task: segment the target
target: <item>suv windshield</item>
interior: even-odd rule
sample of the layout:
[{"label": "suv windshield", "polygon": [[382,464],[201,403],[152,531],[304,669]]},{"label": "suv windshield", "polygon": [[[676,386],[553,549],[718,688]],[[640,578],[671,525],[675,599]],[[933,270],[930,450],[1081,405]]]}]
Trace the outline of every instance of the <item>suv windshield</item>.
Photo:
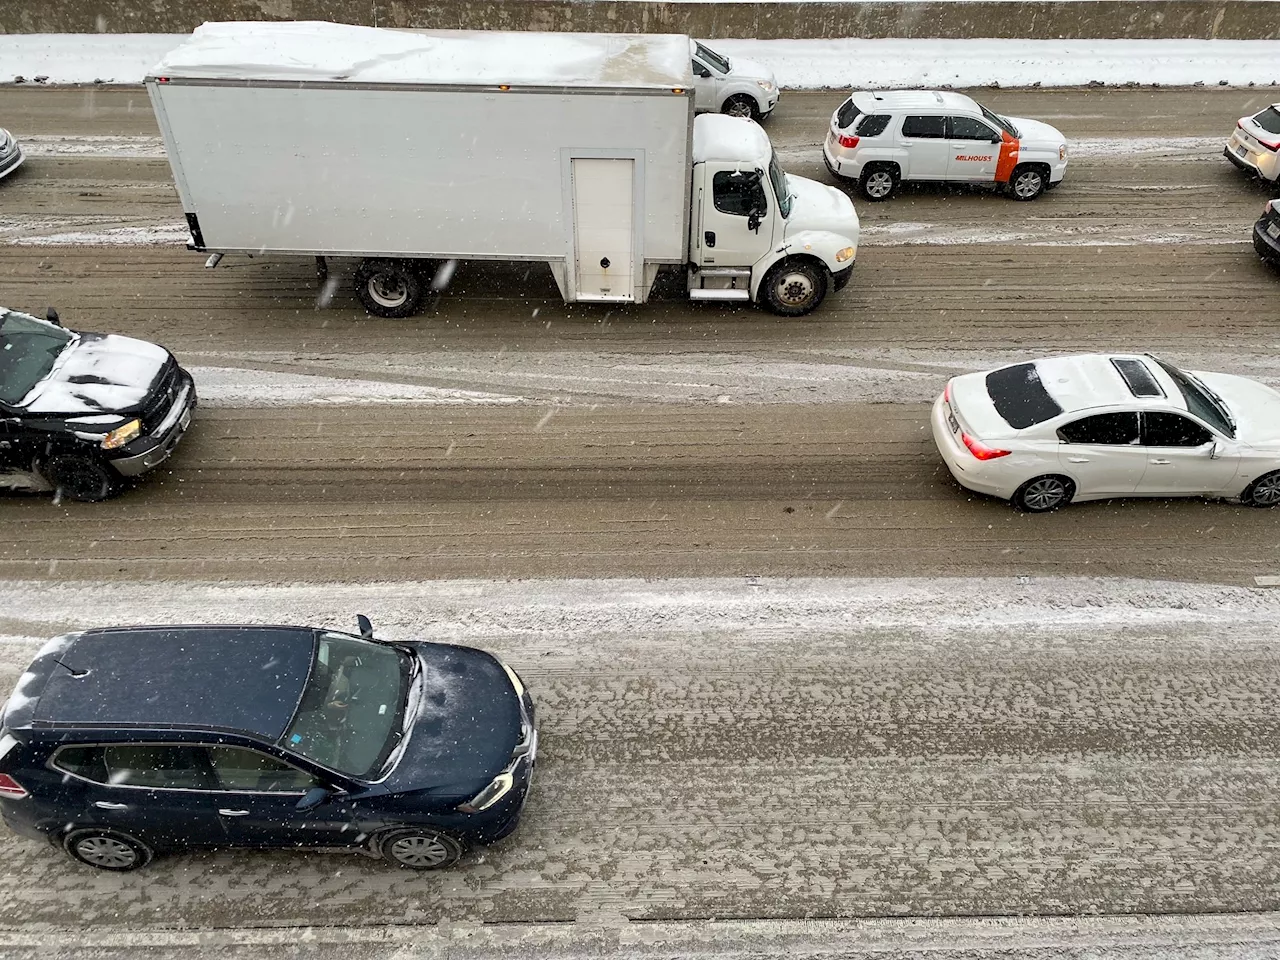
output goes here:
[{"label": "suv windshield", "polygon": [[730,65],[728,59],[704,46],[702,43],[695,43],[697,53],[702,59],[710,64],[722,73],[728,73],[730,69]]},{"label": "suv windshield", "polygon": [[768,170],[769,177],[777,200],[780,214],[785,219],[789,217],[792,207],[792,198],[787,177],[782,170],[777,157],[776,151],[773,151]]},{"label": "suv windshield", "polygon": [[998,126],[1013,137],[1021,137],[1018,129],[1006,118],[991,111],[983,105],[978,104],[979,108],[986,119]]},{"label": "suv windshield", "polygon": [[55,325],[21,313],[0,310],[0,401],[16,406],[52,369],[58,357],[69,343],[75,339],[74,335]]},{"label": "suv windshield", "polygon": [[378,770],[402,736],[402,721],[411,673],[410,656],[394,648],[340,634],[322,633],[318,638],[311,670],[293,721],[280,743],[283,747],[330,768],[355,777],[365,777]]},{"label": "suv windshield", "polygon": [[1225,403],[1221,398],[1198,379],[1174,366],[1155,357],[1151,357],[1173,380],[1179,389],[1187,405],[1188,411],[1210,424],[1228,437],[1235,438],[1235,421]]}]

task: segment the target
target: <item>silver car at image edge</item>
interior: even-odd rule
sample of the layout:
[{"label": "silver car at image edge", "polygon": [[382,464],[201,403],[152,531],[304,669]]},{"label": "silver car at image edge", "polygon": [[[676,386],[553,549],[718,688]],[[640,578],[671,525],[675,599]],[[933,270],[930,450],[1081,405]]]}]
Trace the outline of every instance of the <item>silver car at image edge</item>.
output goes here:
[{"label": "silver car at image edge", "polygon": [[19,168],[25,160],[25,156],[15,137],[6,129],[0,127],[0,179],[4,178]]}]

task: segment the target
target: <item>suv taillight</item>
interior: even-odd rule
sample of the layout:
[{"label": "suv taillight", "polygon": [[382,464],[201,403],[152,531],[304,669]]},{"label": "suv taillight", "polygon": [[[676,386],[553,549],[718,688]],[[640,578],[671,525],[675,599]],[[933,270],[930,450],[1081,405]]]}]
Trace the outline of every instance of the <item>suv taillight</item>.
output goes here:
[{"label": "suv taillight", "polygon": [[28,794],[26,790],[17,781],[7,774],[0,774],[0,797],[5,797],[11,799],[20,799],[25,798]]},{"label": "suv taillight", "polygon": [[838,142],[841,147],[848,148],[853,148],[857,146],[859,142],[859,136],[842,135],[838,136]]},{"label": "suv taillight", "polygon": [[999,449],[988,446],[979,440],[962,431],[961,436],[962,441],[976,459],[984,461],[1010,455],[1011,451]]}]

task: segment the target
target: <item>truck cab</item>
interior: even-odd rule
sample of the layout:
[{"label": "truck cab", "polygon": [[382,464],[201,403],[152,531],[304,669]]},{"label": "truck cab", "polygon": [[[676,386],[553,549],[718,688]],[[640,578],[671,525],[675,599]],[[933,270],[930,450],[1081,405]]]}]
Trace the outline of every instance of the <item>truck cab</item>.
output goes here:
[{"label": "truck cab", "polygon": [[860,225],[851,200],[837,188],[785,173],[764,130],[751,120],[721,115],[698,116],[694,123],[688,285],[690,299],[760,302],[775,314],[797,316],[809,313],[819,305],[829,291],[842,289],[852,276]]}]

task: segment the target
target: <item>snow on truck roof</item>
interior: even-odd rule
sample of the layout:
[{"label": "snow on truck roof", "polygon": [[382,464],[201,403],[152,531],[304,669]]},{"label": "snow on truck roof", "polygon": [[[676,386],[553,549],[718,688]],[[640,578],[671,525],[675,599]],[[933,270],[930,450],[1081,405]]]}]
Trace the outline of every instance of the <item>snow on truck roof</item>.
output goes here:
[{"label": "snow on truck roof", "polygon": [[768,136],[760,125],[747,118],[739,118],[721,114],[706,114],[696,118],[694,124],[693,149],[693,159],[695,163],[710,161],[751,162],[762,168],[767,167],[771,158],[773,149]]},{"label": "snow on truck roof", "polygon": [[150,76],[175,78],[346,81],[354,83],[435,83],[493,85],[506,83],[541,86],[690,87],[692,80],[688,37],[681,35],[650,35],[476,31],[406,31],[314,21],[310,22],[213,22],[197,27],[189,40],[167,54],[152,70]]}]

